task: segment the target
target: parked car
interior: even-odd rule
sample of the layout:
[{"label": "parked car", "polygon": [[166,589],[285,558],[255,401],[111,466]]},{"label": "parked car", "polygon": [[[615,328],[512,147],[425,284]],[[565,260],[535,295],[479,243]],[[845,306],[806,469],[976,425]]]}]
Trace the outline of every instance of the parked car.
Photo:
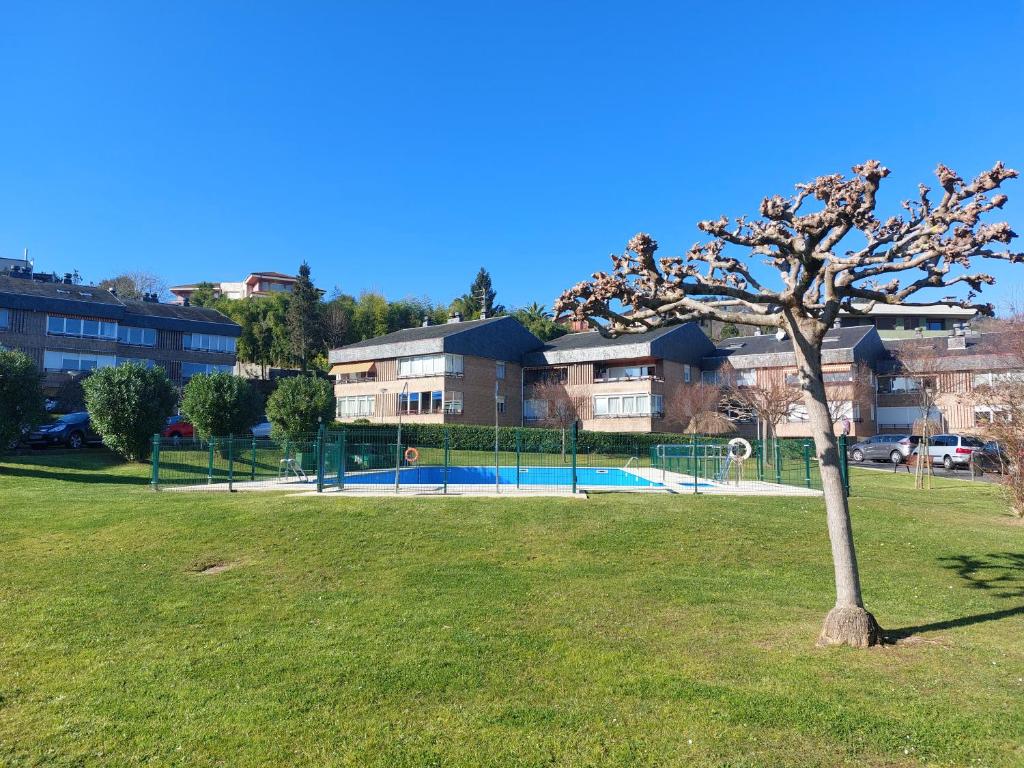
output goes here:
[{"label": "parked car", "polygon": [[[975,437],[965,435],[949,434],[933,435],[929,440],[928,451],[929,458],[932,464],[941,463],[945,469],[949,470],[959,467],[969,467],[975,452],[984,448],[984,442]],[[918,451],[916,448],[913,454],[917,455]]]},{"label": "parked car", "polygon": [[251,430],[253,437],[260,438],[269,438],[270,436],[272,426],[270,422],[264,417],[261,421],[254,425]]},{"label": "parked car", "polygon": [[848,454],[851,459],[857,462],[870,461],[885,461],[893,463],[904,463],[912,453],[920,440],[920,436],[900,434],[880,434],[867,438],[852,445],[848,448]]},{"label": "parked car", "polygon": [[178,415],[169,417],[165,429],[161,432],[161,436],[165,438],[169,438],[179,443],[182,439],[194,437],[194,430],[193,425],[182,416]]},{"label": "parked car", "polygon": [[53,422],[35,427],[29,432],[25,441],[29,445],[35,447],[45,447],[62,445],[74,449],[78,449],[89,443],[99,443],[103,439],[92,429],[88,412],[82,411],[63,415]]},{"label": "parked car", "polygon": [[997,473],[1001,474],[1009,471],[1010,463],[1010,458],[1005,448],[995,441],[989,441],[980,449],[975,451],[973,457],[976,470],[983,472]]}]

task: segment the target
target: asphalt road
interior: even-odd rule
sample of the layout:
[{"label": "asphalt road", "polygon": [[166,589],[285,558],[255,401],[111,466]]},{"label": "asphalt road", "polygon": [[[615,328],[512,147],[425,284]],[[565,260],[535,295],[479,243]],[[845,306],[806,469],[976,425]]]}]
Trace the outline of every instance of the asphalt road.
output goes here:
[{"label": "asphalt road", "polygon": [[[933,472],[935,477],[949,478],[971,482],[972,478],[970,470],[964,469],[945,470],[942,466],[935,466]],[[893,465],[889,463],[879,463],[866,461],[861,463],[855,462],[851,459],[849,463],[849,467],[874,471],[893,473]],[[973,482],[999,483],[1000,475],[996,473],[986,473],[984,474],[974,474]],[[904,464],[900,464],[896,471],[900,474],[913,474],[915,469]]]}]

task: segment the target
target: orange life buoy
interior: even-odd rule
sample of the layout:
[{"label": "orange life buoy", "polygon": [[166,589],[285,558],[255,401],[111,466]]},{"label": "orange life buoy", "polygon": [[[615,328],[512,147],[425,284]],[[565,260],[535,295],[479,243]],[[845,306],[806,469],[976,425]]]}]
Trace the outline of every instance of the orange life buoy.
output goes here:
[{"label": "orange life buoy", "polygon": [[408,447],[404,454],[405,460],[409,463],[413,463],[417,461],[419,457],[419,454],[417,449],[413,447]]}]

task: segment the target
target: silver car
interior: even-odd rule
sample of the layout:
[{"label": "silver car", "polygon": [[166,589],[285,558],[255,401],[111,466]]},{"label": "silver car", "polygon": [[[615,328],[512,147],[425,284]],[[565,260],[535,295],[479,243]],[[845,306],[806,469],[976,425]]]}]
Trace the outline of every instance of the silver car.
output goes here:
[{"label": "silver car", "polygon": [[950,470],[956,467],[965,467],[969,466],[976,451],[983,451],[985,443],[979,439],[971,436],[952,434],[941,434],[932,436],[929,440],[928,453],[932,464],[941,463],[944,468]]},{"label": "silver car", "polygon": [[904,434],[879,434],[865,439],[851,445],[848,449],[848,455],[855,462],[874,461],[885,461],[893,463],[903,463],[911,454],[920,438]]}]

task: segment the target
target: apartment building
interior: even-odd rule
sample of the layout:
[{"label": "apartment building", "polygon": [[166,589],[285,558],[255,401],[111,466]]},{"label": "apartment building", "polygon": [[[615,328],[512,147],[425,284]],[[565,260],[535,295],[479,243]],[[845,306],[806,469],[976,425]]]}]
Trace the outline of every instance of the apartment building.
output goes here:
[{"label": "apartment building", "polygon": [[934,336],[945,337],[964,328],[977,318],[978,314],[976,310],[962,307],[950,302],[918,306],[879,304],[853,304],[853,312],[842,310],[839,319],[840,327],[874,326],[883,340]]},{"label": "apartment building", "polygon": [[[702,361],[704,383],[725,384],[737,388],[756,388],[765,393],[786,391],[794,401],[788,405],[786,416],[774,427],[779,437],[806,437],[811,435],[806,408],[799,401],[799,375],[790,340],[781,334],[764,334],[729,338],[720,342],[714,352]],[[876,418],[874,398],[877,362],[888,354],[876,329],[870,325],[831,329],[823,339],[822,358],[824,382],[831,401],[836,432],[846,429],[854,436],[875,434]],[[756,398],[741,399],[737,403],[723,402],[723,411],[737,426],[738,431],[755,437],[760,426],[747,404]]]},{"label": "apartment building", "polygon": [[673,402],[682,387],[701,380],[701,359],[715,348],[695,323],[687,323],[638,334],[607,338],[594,331],[569,334],[554,340],[525,355],[523,380],[524,424],[554,425],[578,419],[585,430],[626,432],[680,431],[685,427]]},{"label": "apartment building", "polygon": [[[254,272],[246,276],[243,280],[236,282],[212,282],[214,295],[218,298],[241,299],[257,296],[266,296],[284,292],[290,292],[297,281],[297,277],[276,272]],[[176,298],[176,303],[183,304],[189,303],[192,295],[199,287],[200,283],[172,286],[169,290]]]},{"label": "apartment building", "polygon": [[233,370],[236,358],[236,342],[241,330],[236,323],[213,309],[159,303],[154,296],[145,301],[126,300],[105,289],[62,282],[44,282],[25,277],[0,277],[0,346],[23,350],[44,373],[44,389],[51,394],[65,381],[76,374],[129,362],[162,366],[176,385],[181,386],[195,373]]},{"label": "apartment building", "polygon": [[[898,433],[912,431],[914,424],[926,416],[942,431],[969,432],[980,430],[993,419],[992,409],[973,393],[980,388],[998,384],[1000,377],[1021,377],[1020,361],[1000,348],[1000,333],[957,334],[939,338],[885,340],[886,355],[877,362],[878,382],[876,402],[879,432]],[[929,388],[931,393],[922,393],[922,388]]]},{"label": "apartment building", "polygon": [[372,422],[393,422],[398,417],[416,423],[457,423],[517,425],[522,423],[522,357],[528,351],[539,347],[543,344],[512,317],[499,317],[479,320],[411,328],[330,351],[331,374],[336,380],[337,415],[340,420],[366,419]]}]

